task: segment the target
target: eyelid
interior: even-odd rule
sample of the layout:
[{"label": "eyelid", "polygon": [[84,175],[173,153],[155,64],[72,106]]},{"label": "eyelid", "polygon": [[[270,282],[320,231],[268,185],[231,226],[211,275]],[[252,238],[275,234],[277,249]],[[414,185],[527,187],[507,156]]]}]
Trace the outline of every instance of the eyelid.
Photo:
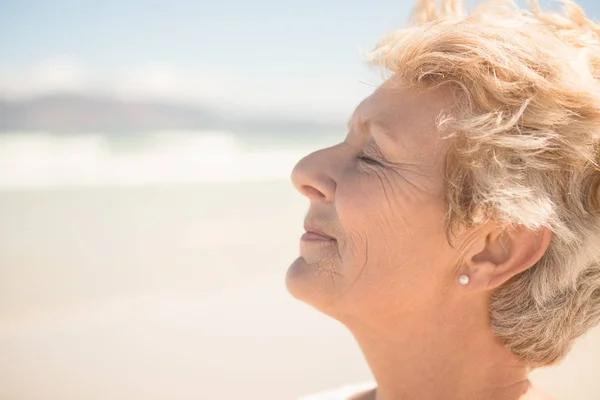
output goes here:
[{"label": "eyelid", "polygon": [[[371,141],[361,153],[360,156],[368,158],[378,162],[387,162],[387,160],[379,148],[376,143],[372,142]],[[372,156],[366,155],[365,150],[372,154]]]},{"label": "eyelid", "polygon": [[374,158],[369,156],[363,151],[358,155],[358,159],[366,163],[374,165],[383,165],[382,162]]}]

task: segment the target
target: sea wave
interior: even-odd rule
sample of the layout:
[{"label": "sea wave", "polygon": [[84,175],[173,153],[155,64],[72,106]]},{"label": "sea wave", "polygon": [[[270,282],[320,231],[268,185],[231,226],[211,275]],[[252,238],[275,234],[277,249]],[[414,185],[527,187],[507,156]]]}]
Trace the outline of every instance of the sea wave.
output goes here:
[{"label": "sea wave", "polygon": [[[0,187],[94,186],[111,185],[128,186],[158,184],[205,182],[259,181],[287,179],[295,163],[303,156],[318,147],[321,143],[312,143],[290,136],[283,140],[279,135],[272,146],[267,136],[259,137],[220,131],[162,131],[140,134],[95,134],[59,135],[42,132],[16,132],[0,134]],[[322,137],[319,142],[328,142]]]}]

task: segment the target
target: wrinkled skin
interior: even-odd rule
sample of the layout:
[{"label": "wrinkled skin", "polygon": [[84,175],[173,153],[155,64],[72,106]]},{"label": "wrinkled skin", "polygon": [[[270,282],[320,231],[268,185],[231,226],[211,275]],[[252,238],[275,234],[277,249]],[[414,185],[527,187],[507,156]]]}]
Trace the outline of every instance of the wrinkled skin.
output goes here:
[{"label": "wrinkled skin", "polygon": [[[532,387],[527,377],[531,369],[509,352],[490,331],[489,304],[491,291],[515,275],[534,265],[547,249],[551,236],[550,230],[531,231],[522,227],[507,229],[490,224],[462,231],[450,241],[446,235],[443,168],[448,140],[441,137],[436,128],[436,120],[452,103],[453,96],[442,88],[428,91],[398,87],[381,87],[360,104],[350,120],[347,136],[342,143],[316,152],[299,161],[292,174],[292,180],[298,191],[309,199],[310,206],[305,222],[307,232],[300,244],[300,255],[288,269],[286,281],[290,294],[344,323],[355,337],[378,384],[378,389],[356,398],[384,400],[438,399],[453,400],[544,400],[550,398]],[[468,285],[459,285],[458,278],[463,273],[470,277]]]},{"label": "wrinkled skin", "polygon": [[[293,173],[293,181],[298,190],[310,199],[311,207],[306,221],[317,226],[337,241],[317,243],[301,243],[301,255],[289,269],[287,284],[292,294],[328,313],[361,314],[374,311],[383,312],[392,306],[395,312],[407,308],[431,306],[414,300],[426,297],[433,300],[446,282],[444,275],[450,272],[437,267],[453,262],[454,253],[445,235],[443,198],[442,163],[445,142],[437,137],[434,122],[442,107],[448,105],[445,98],[426,102],[418,92],[408,92],[404,97],[393,91],[379,89],[359,106],[350,121],[347,137],[338,145],[311,154],[298,163]],[[406,108],[406,104],[419,105]]]}]

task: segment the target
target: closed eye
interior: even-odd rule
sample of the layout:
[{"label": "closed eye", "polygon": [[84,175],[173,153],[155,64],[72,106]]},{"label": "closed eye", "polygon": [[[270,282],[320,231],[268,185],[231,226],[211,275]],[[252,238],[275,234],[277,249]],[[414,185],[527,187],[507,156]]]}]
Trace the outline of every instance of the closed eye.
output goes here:
[{"label": "closed eye", "polygon": [[363,153],[358,156],[358,160],[365,163],[366,164],[371,165],[380,166],[382,165],[381,162],[378,161],[370,157]]},{"label": "closed eye", "polygon": [[368,165],[375,166],[384,166],[385,159],[376,143],[372,140],[361,152],[358,156],[358,160]]}]

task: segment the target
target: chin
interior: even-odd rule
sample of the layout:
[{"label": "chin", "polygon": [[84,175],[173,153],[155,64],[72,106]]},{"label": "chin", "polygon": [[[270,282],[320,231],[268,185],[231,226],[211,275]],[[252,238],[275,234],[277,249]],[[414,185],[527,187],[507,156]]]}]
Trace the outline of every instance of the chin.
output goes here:
[{"label": "chin", "polygon": [[298,257],[290,266],[287,271],[286,278],[286,286],[289,293],[294,297],[300,300],[305,301],[306,296],[310,297],[310,292],[315,290],[310,286],[314,286],[314,282],[317,278],[317,274],[315,272],[315,267],[307,263],[304,258]]},{"label": "chin", "polygon": [[330,307],[335,294],[334,290],[336,286],[331,280],[331,275],[322,271],[318,266],[307,263],[303,257],[298,257],[288,269],[286,276],[286,286],[288,291],[293,297],[310,305],[322,311]]}]

